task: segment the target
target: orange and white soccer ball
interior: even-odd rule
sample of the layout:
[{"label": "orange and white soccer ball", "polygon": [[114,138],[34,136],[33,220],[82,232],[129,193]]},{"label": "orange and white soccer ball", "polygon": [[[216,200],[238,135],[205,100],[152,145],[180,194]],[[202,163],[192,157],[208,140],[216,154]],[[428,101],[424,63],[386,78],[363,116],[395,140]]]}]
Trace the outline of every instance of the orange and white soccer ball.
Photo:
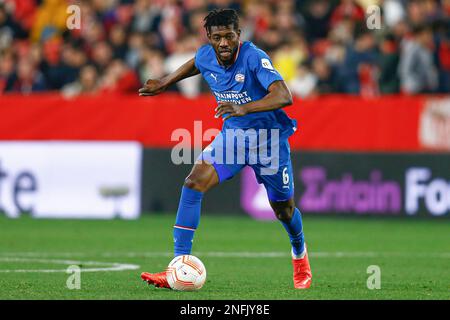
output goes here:
[{"label": "orange and white soccer ball", "polygon": [[204,284],[206,280],[206,270],[204,265],[200,259],[192,255],[182,255],[174,258],[169,264],[166,271],[167,276],[167,280],[171,288],[175,290],[184,291],[192,291],[200,289]]}]

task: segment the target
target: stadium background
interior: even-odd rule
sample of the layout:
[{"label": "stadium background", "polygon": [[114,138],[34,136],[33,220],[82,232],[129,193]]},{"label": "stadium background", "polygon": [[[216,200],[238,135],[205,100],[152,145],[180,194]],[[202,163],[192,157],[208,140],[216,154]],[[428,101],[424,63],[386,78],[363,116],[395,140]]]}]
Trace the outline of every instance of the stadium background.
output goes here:
[{"label": "stadium background", "polygon": [[[38,239],[92,240],[89,235],[79,237],[62,221],[30,222],[26,216],[41,218],[139,219],[149,233],[169,245],[157,244],[157,249],[170,251],[170,230],[183,180],[192,165],[173,163],[173,156],[181,140],[195,148],[184,155],[188,160],[211,140],[202,138],[209,128],[221,128],[220,120],[213,118],[214,99],[200,76],[183,81],[161,96],[147,98],[137,97],[137,91],[147,79],[163,77],[195,54],[195,50],[206,41],[201,19],[213,8],[230,7],[239,11],[243,40],[250,40],[266,51],[294,94],[294,104],[285,110],[299,122],[299,129],[290,139],[295,172],[296,200],[311,228],[311,239],[333,225],[341,225],[361,237],[376,230],[401,233],[400,229],[412,231],[404,237],[411,240],[417,233],[429,238],[417,250],[430,251],[432,243],[438,255],[436,266],[448,260],[448,240],[444,227],[450,214],[450,50],[449,26],[450,1],[353,0],[319,1],[202,1],[129,1],[1,0],[0,9],[0,212],[11,218],[22,217],[20,226],[2,218],[4,240],[1,250],[2,256],[14,251],[42,252],[61,249],[44,241],[42,247],[16,243],[16,239],[28,233]],[[216,220],[231,231],[248,214],[259,220],[275,219],[251,172],[244,173],[212,190],[204,199],[202,224],[211,228]],[[79,5],[81,16],[81,29],[67,29],[68,5]],[[79,224],[79,228],[96,230],[107,239],[118,226],[102,220],[103,225]],[[372,5],[380,6],[381,28],[367,28],[367,9]],[[22,289],[5,279],[3,297],[15,297]],[[440,268],[438,294],[445,294],[447,272]],[[143,236],[137,249],[150,250],[143,229],[135,233]],[[371,251],[370,239],[352,249]],[[391,250],[406,250],[408,244],[399,241]],[[115,250],[113,241],[93,248]],[[345,244],[346,234],[336,232],[337,243]],[[256,224],[250,233],[273,227]],[[260,246],[244,248],[236,244],[241,250],[265,250]],[[153,257],[151,262],[163,268],[164,262]],[[219,250],[214,245],[223,242],[216,239],[207,250]],[[391,246],[390,235],[384,234],[386,244]],[[57,297],[72,297],[62,290]],[[177,132],[191,137],[184,141]],[[407,223],[419,223],[410,230]],[[73,238],[64,238],[64,229]],[[87,248],[79,243],[74,250]],[[313,220],[318,216],[328,216],[322,220]],[[410,298],[425,297],[411,293]],[[413,271],[420,274],[427,267]],[[37,297],[23,289],[29,297]]]}]

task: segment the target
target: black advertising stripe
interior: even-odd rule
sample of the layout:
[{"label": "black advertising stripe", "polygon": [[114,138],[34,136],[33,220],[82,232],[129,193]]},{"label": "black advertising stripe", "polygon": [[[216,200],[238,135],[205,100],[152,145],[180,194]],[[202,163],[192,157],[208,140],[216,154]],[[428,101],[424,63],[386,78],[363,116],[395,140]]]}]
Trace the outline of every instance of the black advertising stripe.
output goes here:
[{"label": "black advertising stripe", "polygon": [[70,300],[15,300],[13,301],[0,301],[0,307],[3,313],[8,313],[16,317],[27,316],[36,317],[42,315],[61,319],[67,316],[87,318],[125,317],[129,318],[138,315],[142,315],[144,319],[280,319],[288,317],[294,319],[299,319],[309,317],[329,319],[334,319],[338,317],[365,319],[371,317],[387,318],[394,312],[398,312],[403,318],[413,316],[436,314],[440,311],[446,312],[450,306],[450,300],[441,301],[431,300],[332,300],[84,300],[80,301]]},{"label": "black advertising stripe", "polygon": [[[427,153],[404,153],[304,152],[293,151],[291,155],[295,185],[295,200],[303,214],[321,216],[363,216],[397,218],[401,217],[418,218],[450,218],[450,204],[444,195],[450,188],[450,153],[431,154]],[[144,149],[142,181],[142,209],[146,212],[176,212],[181,188],[185,178],[192,168],[192,164],[174,165],[171,160],[171,151],[166,149]],[[233,178],[210,190],[202,203],[203,212],[209,214],[247,214],[242,205],[241,190],[249,186],[242,172]],[[368,191],[361,195],[371,198],[365,202],[361,200],[343,201],[348,198],[350,193],[358,195],[362,187]],[[327,198],[322,189],[331,184],[337,185],[340,192]],[[318,206],[314,200],[324,197]],[[410,191],[420,186],[419,193]],[[316,176],[315,180],[307,178]],[[408,209],[406,203],[410,203]]]}]

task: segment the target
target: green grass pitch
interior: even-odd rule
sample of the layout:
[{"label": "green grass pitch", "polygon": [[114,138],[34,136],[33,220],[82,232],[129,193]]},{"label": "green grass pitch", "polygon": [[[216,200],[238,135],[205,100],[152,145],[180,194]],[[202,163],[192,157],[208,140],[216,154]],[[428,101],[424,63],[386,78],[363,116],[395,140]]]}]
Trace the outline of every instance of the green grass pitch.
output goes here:
[{"label": "green grass pitch", "polygon": [[[203,215],[195,238],[193,254],[201,258],[207,269],[208,276],[205,286],[198,292],[178,292],[150,287],[140,280],[141,271],[157,272],[164,269],[172,257],[172,226],[175,216],[168,214],[152,214],[135,221],[114,220],[110,221],[38,220],[27,217],[11,220],[0,216],[0,299],[290,299],[450,299],[450,230],[448,221],[442,220],[348,218],[341,218],[304,216],[304,227],[313,274],[313,284],[309,290],[294,290],[292,282],[292,269],[289,255],[290,247],[287,235],[279,222],[259,222],[246,217]],[[81,289],[68,290],[66,284],[69,274],[63,272],[71,264],[78,264],[83,268],[98,268],[99,272],[81,272]],[[367,267],[375,264],[381,268],[381,289],[368,290],[367,285]],[[110,267],[137,265],[136,270],[108,271]],[[43,270],[60,272],[29,272]]]}]

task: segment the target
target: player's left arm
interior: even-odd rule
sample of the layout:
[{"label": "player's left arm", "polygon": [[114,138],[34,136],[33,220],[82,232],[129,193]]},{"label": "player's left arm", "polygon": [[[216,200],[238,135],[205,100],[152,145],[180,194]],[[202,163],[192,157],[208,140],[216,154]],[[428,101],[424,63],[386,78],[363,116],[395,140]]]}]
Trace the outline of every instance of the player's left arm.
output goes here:
[{"label": "player's left arm", "polygon": [[272,82],[268,88],[268,94],[259,100],[250,102],[244,105],[237,105],[230,102],[220,101],[217,108],[215,109],[216,113],[215,117],[220,117],[225,114],[229,114],[223,119],[224,121],[232,116],[236,117],[243,116],[249,113],[268,111],[279,109],[288,106],[292,104],[292,95],[286,84],[283,80],[277,80]]}]

